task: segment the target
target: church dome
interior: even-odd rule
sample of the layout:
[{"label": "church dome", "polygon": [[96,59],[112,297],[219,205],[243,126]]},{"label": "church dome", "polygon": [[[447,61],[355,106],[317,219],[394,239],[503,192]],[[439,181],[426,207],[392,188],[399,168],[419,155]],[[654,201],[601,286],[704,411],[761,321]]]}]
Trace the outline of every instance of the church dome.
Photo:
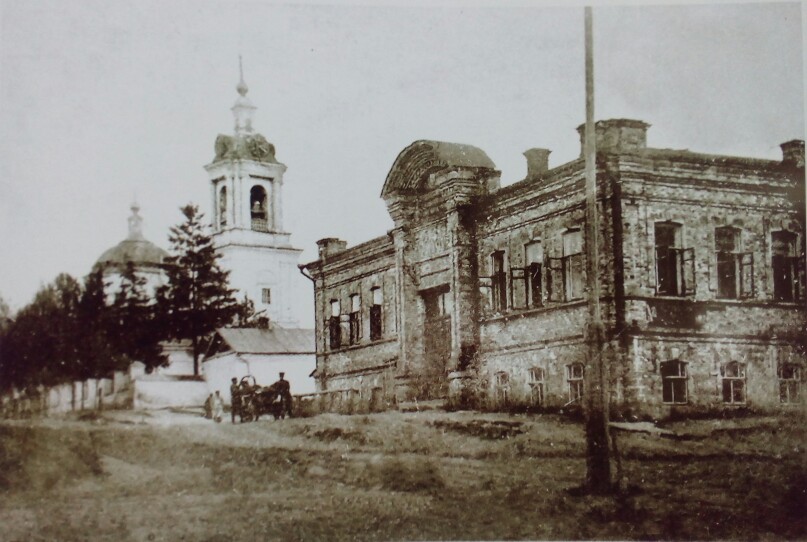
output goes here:
[{"label": "church dome", "polygon": [[104,252],[99,258],[96,263],[99,265],[125,265],[128,261],[132,261],[136,266],[160,266],[164,259],[168,255],[166,251],[146,240],[133,240],[127,239]]},{"label": "church dome", "polygon": [[169,253],[142,237],[142,218],[138,215],[139,207],[134,203],[131,208],[134,213],[129,218],[129,235],[126,239],[104,252],[96,261],[96,265],[105,266],[124,266],[130,261],[137,267],[160,267]]}]

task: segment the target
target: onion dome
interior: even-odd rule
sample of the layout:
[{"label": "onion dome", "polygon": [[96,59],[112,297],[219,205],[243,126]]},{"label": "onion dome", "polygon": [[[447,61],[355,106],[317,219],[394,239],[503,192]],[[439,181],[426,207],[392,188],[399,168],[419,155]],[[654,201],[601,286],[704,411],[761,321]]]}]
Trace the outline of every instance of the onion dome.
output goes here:
[{"label": "onion dome", "polygon": [[115,246],[105,251],[96,261],[96,265],[120,267],[124,266],[130,261],[137,267],[161,267],[164,260],[168,255],[166,251],[145,239],[142,234],[142,218],[138,213],[140,208],[136,202],[131,205],[132,215],[128,218],[129,234],[127,238]]}]

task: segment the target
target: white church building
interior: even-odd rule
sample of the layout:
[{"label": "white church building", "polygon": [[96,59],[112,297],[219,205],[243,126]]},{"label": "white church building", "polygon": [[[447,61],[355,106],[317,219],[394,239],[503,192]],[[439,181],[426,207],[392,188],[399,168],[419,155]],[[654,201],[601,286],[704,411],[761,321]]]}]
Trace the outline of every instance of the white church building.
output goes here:
[{"label": "white church building", "polygon": [[[315,369],[315,334],[313,329],[300,329],[296,314],[301,302],[309,309],[314,303],[308,297],[311,289],[297,267],[301,249],[294,248],[290,241],[291,234],[283,226],[283,177],[287,167],[276,159],[274,146],[262,135],[253,130],[253,116],[256,109],[247,96],[248,90],[242,74],[236,89],[239,95],[232,109],[235,123],[233,135],[218,135],[215,142],[215,158],[205,167],[210,181],[211,213],[214,243],[221,255],[221,265],[230,271],[230,285],[238,290],[238,299],[246,296],[254,302],[256,311],[268,316],[271,327],[289,331],[285,333],[252,331],[249,352],[239,350],[238,345],[230,345],[227,355],[211,350],[201,365],[211,390],[218,390],[228,399],[230,378],[252,373],[260,384],[267,385],[276,380],[279,372],[285,372],[293,393],[313,391],[313,379],[309,376]],[[234,341],[226,331],[219,330],[217,337],[226,336]]]},{"label": "white church building", "polygon": [[[228,399],[230,378],[253,374],[259,384],[268,385],[278,378],[278,372],[285,372],[293,393],[306,393],[314,390],[313,379],[309,376],[315,369],[315,330],[300,328],[297,313],[312,307],[310,287],[298,270],[297,263],[302,250],[291,245],[289,232],[284,231],[282,188],[286,166],[276,160],[274,146],[253,130],[252,118],[256,108],[247,97],[248,89],[242,76],[236,88],[239,95],[232,109],[235,119],[234,135],[218,135],[215,142],[215,158],[205,167],[210,183],[210,214],[212,235],[223,267],[230,271],[230,286],[237,290],[236,297],[241,301],[245,296],[254,302],[256,312],[269,319],[270,330],[244,330],[238,334],[219,329],[211,339],[211,345],[220,337],[250,338],[247,351],[237,340],[226,350],[210,348],[200,367],[205,380],[192,387],[185,377],[192,373],[192,359],[180,347],[182,343],[169,343],[169,367],[158,369],[154,374],[138,376],[135,386],[135,404],[142,408],[201,405],[209,393],[219,391]],[[146,278],[149,294],[165,282],[164,263],[166,251],[143,238],[139,205],[133,203],[128,238],[104,252],[96,263],[103,265],[111,296],[118,290],[122,271],[130,260],[134,264],[136,273]]]}]

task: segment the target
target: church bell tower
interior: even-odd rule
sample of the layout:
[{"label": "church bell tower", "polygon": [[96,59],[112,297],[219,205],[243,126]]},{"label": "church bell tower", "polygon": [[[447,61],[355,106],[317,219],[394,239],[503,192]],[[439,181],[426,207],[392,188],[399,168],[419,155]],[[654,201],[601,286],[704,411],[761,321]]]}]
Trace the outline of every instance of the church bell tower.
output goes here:
[{"label": "church bell tower", "polygon": [[256,311],[264,311],[271,321],[284,327],[296,327],[298,323],[292,310],[298,279],[297,261],[302,250],[293,248],[290,243],[290,233],[284,231],[282,216],[282,198],[283,176],[287,168],[276,159],[274,146],[262,135],[254,131],[252,122],[255,107],[247,96],[248,90],[241,68],[239,84],[235,87],[239,95],[232,109],[235,122],[234,135],[218,135],[215,142],[215,159],[205,167],[209,177],[211,193],[211,217],[214,242],[220,253],[223,266],[230,270],[230,285],[237,289],[239,301],[246,296],[254,302]]}]

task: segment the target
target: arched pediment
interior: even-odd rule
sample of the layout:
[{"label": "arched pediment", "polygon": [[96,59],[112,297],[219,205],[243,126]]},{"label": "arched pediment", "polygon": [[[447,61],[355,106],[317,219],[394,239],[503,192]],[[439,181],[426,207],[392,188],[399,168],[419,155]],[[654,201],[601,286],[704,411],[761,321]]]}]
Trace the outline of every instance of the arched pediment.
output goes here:
[{"label": "arched pediment", "polygon": [[382,198],[398,193],[416,193],[422,190],[424,185],[430,174],[441,169],[450,168],[483,169],[494,170],[495,165],[483,150],[473,146],[461,144],[424,140],[418,140],[406,147],[397,157],[387,177],[381,194]]}]

